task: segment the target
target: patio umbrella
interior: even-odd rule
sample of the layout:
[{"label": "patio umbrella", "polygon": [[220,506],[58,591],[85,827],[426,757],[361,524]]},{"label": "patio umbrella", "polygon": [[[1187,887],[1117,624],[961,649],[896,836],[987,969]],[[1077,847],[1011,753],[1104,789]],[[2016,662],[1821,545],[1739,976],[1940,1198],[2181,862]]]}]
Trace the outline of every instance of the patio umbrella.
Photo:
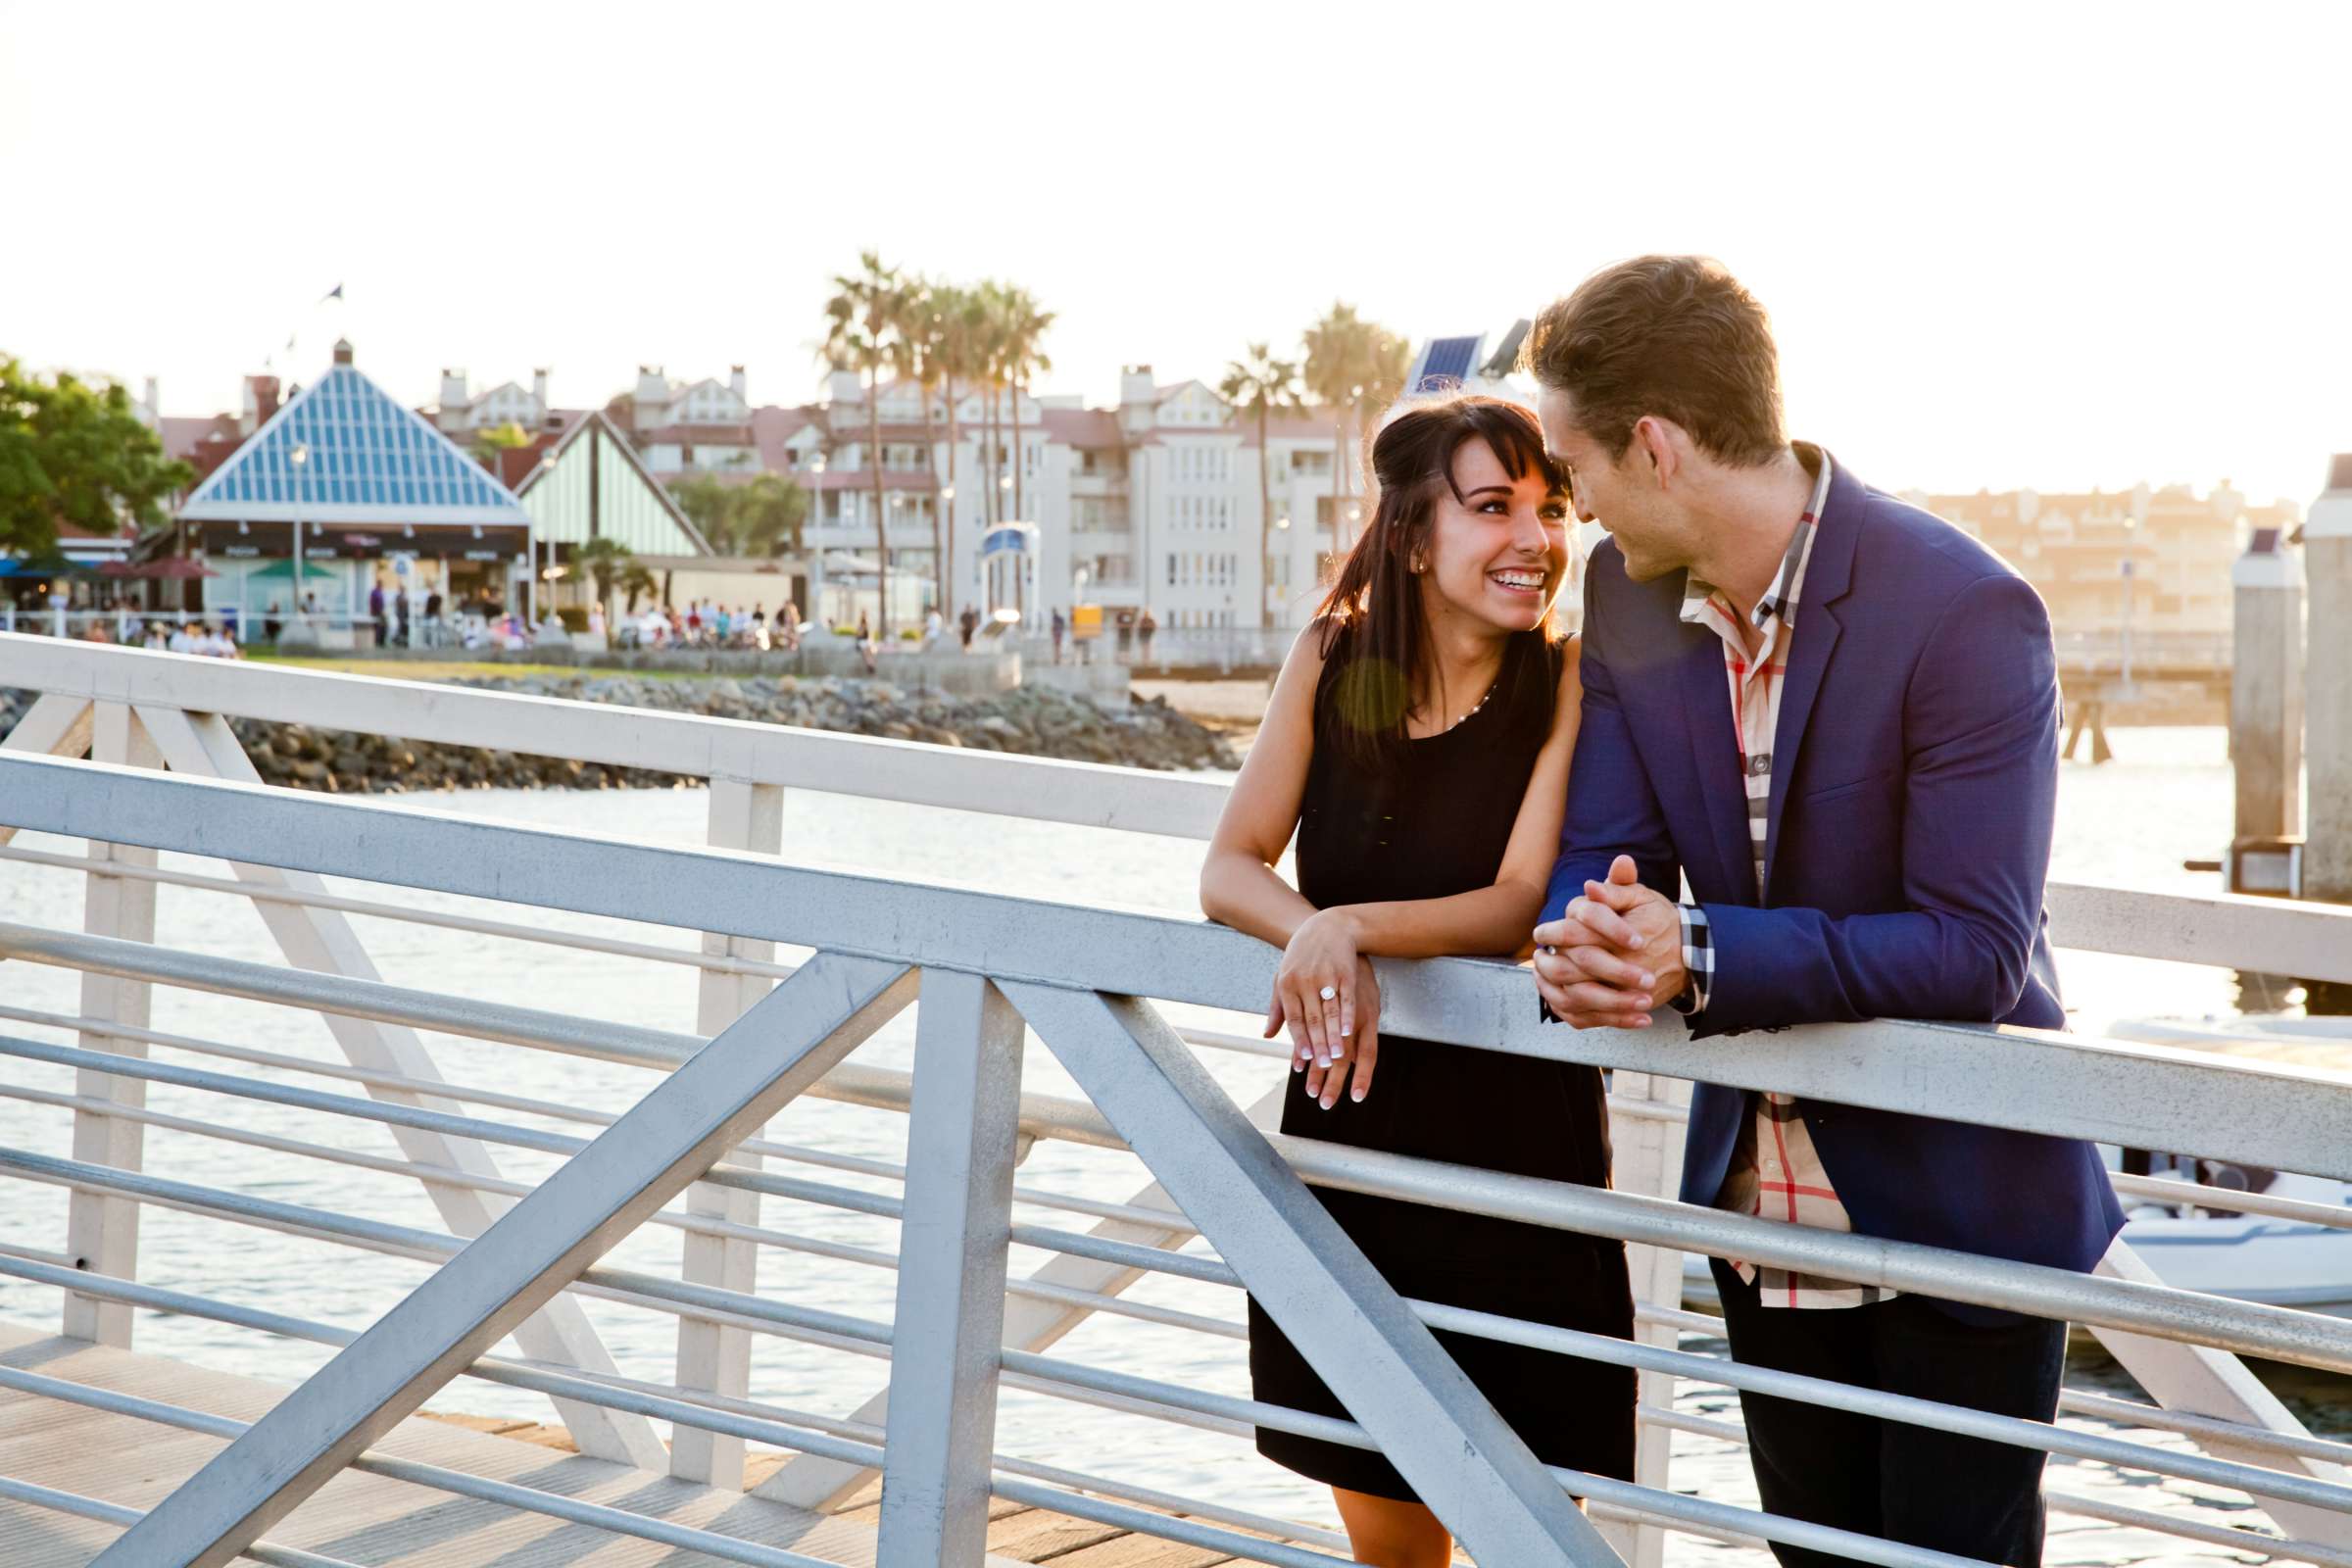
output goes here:
[{"label": "patio umbrella", "polygon": [[150,579],[190,579],[221,576],[220,572],[208,567],[193,559],[184,557],[166,557],[132,567],[129,574]]},{"label": "patio umbrella", "polygon": [[[246,581],[292,581],[294,576],[294,563],[290,560],[277,560],[249,573]],[[307,559],[302,565],[303,581],[342,581],[342,573],[329,567],[322,566]]]}]

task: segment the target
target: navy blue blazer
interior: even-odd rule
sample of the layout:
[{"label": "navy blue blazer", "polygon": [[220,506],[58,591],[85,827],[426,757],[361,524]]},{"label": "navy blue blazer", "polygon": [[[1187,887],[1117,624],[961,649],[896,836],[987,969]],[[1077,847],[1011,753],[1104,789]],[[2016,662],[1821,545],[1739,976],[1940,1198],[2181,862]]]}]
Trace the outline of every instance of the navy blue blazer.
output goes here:
[{"label": "navy blue blazer", "polygon": [[[1886,1017],[2065,1027],[2043,906],[2057,782],[2060,704],[2048,615],[2036,592],[1993,554],[1953,526],[1836,469],[1806,570],[1775,743],[1766,901],[1758,898],[1721,639],[1680,619],[1686,574],[1633,583],[1613,540],[1595,551],[1588,572],[1582,663],[1584,698],[1561,847],[1545,903],[1551,919],[1622,852],[1634,856],[1644,883],[1675,899],[1683,876],[1709,918],[1716,961],[1708,1008],[1690,1023],[1694,1039],[1799,1024]],[[2087,1272],[2124,1221],[2091,1144],[1809,1100],[1799,1109],[1856,1232]],[[1748,1092],[1702,1083],[1693,1094],[1682,1200],[1712,1204],[1751,1103]],[[1987,1037],[1985,1070],[1998,1071],[2001,1046]],[[1991,1321],[2006,1315],[1953,1306],[1964,1317]]]}]

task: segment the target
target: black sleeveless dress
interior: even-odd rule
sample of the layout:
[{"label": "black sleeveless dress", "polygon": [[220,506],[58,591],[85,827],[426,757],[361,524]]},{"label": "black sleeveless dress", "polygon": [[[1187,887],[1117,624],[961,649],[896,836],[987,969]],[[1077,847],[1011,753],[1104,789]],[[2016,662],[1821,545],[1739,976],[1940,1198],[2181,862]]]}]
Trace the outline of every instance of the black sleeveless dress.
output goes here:
[{"label": "black sleeveless dress", "polygon": [[[1314,749],[1298,825],[1296,860],[1301,894],[1316,906],[1447,897],[1493,884],[1552,711],[1562,655],[1533,632],[1514,639],[1494,695],[1452,731],[1408,743],[1401,767],[1388,777],[1354,760],[1343,747],[1340,715],[1369,684],[1349,672],[1345,634],[1329,655],[1315,704]],[[1373,1089],[1361,1103],[1343,1096],[1328,1112],[1302,1094],[1303,1074],[1294,1074],[1280,1125],[1286,1134],[1596,1187],[1609,1185],[1610,1161],[1604,1090],[1597,1069],[1407,1039],[1381,1031]],[[1401,1296],[1630,1339],[1633,1303],[1621,1242],[1318,1187],[1324,1205]],[[1628,1480],[1633,1476],[1635,1377],[1629,1369],[1440,1331],[1438,1341],[1544,1462]],[[1286,1468],[1336,1487],[1399,1500],[1419,1500],[1394,1465],[1372,1452],[1259,1428],[1257,1449]],[[1340,1417],[1348,1413],[1253,1298],[1248,1311],[1254,1396],[1274,1404]]]}]

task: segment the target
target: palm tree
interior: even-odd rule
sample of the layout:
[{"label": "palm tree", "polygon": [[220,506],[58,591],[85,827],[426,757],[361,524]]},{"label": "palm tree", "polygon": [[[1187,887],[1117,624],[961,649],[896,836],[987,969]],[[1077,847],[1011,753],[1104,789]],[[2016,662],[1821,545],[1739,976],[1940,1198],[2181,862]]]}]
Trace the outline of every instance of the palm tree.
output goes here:
[{"label": "palm tree", "polygon": [[620,568],[617,578],[617,586],[626,596],[625,613],[634,615],[639,597],[653,595],[659,586],[652,572],[643,564],[633,560]]},{"label": "palm tree", "polygon": [[983,281],[973,293],[974,373],[989,394],[984,430],[986,449],[985,517],[990,524],[1004,519],[1002,403],[1009,342],[1007,286],[996,280]]},{"label": "palm tree", "polygon": [[624,544],[609,536],[600,535],[578,546],[574,554],[575,564],[590,574],[597,602],[601,605],[609,605],[615,581],[634,564],[634,553]]},{"label": "palm tree", "polygon": [[1005,286],[1001,297],[1004,319],[1004,373],[1011,388],[1011,409],[1014,515],[1025,515],[1020,419],[1020,400],[1032,377],[1052,370],[1052,362],[1042,351],[1043,338],[1055,319],[1055,313],[1042,311],[1037,301],[1024,287]]},{"label": "palm tree", "polygon": [[[949,490],[959,490],[959,379],[968,387],[978,379],[986,366],[987,306],[977,292],[959,285],[938,285],[933,288],[939,336],[934,349],[937,367],[945,382],[950,467]],[[948,586],[952,577],[953,505],[951,500],[943,526],[940,565],[943,618],[954,618]]]},{"label": "palm tree", "polygon": [[1291,362],[1272,357],[1268,343],[1250,344],[1245,360],[1231,362],[1219,387],[1220,395],[1238,411],[1254,413],[1258,428],[1260,459],[1260,506],[1258,539],[1260,571],[1258,622],[1261,629],[1271,625],[1271,612],[1266,603],[1267,569],[1266,549],[1270,522],[1270,420],[1273,414],[1298,412],[1304,407],[1298,391],[1298,367]]},{"label": "palm tree", "polygon": [[867,251],[860,254],[860,272],[834,277],[835,294],[826,304],[827,332],[819,356],[830,368],[862,373],[867,379],[868,440],[865,461],[871,475],[877,553],[878,614],[876,630],[883,641],[890,639],[889,558],[879,417],[879,377],[894,363],[896,332],[906,283],[898,270],[884,267],[875,251]]},{"label": "palm tree", "polygon": [[933,397],[942,379],[955,291],[952,286],[918,279],[906,293],[898,332],[902,372],[916,383],[921,406],[924,459],[930,472],[934,576],[933,605],[945,618],[952,613],[948,601],[947,536],[941,511],[943,496],[933,433]]},{"label": "palm tree", "polygon": [[1409,364],[1408,341],[1358,316],[1351,305],[1339,301],[1303,335],[1306,351],[1303,381],[1308,394],[1331,412],[1334,422],[1334,510],[1335,549],[1343,552],[1348,547],[1343,510],[1353,479],[1347,449],[1351,431],[1359,443],[1369,418],[1389,406],[1400,392]]}]

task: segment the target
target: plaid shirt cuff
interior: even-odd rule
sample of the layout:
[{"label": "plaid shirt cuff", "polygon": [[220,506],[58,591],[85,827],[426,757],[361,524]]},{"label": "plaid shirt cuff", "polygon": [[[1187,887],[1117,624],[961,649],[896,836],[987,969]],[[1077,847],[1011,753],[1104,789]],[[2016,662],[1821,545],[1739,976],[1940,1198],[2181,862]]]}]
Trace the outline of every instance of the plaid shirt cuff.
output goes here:
[{"label": "plaid shirt cuff", "polygon": [[1680,908],[1682,925],[1682,950],[1689,982],[1684,992],[1669,1003],[1675,1010],[1686,1015],[1694,1015],[1703,1011],[1708,1004],[1713,976],[1713,956],[1710,926],[1704,908],[1694,905],[1681,905]]}]

